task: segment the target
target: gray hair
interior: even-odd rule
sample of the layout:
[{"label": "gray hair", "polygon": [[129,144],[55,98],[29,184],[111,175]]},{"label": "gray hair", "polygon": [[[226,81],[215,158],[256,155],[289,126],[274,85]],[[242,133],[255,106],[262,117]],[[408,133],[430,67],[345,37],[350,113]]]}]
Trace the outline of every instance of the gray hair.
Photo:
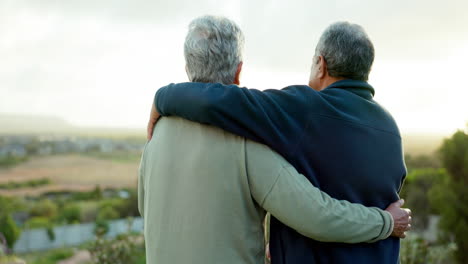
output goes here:
[{"label": "gray hair", "polygon": [[244,41],[244,37],[242,31],[236,23],[224,17],[207,16],[203,16],[193,20],[190,24],[188,33],[185,40],[184,49],[184,54],[186,63],[187,71],[190,81],[197,82],[217,82],[225,84],[232,84],[234,80],[238,65],[242,60]]},{"label": "gray hair", "polygon": [[323,33],[317,45],[315,52],[315,57],[323,56],[327,64],[328,74],[333,77],[339,77],[363,81],[367,81],[369,76],[374,59],[375,53],[373,45],[363,28],[359,25],[346,22],[337,22],[330,25]]}]

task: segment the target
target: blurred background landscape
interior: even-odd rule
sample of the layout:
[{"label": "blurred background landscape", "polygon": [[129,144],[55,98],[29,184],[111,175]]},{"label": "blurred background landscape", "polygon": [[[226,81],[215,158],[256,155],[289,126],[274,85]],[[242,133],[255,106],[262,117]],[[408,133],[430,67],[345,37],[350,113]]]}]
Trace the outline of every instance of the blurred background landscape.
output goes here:
[{"label": "blurred background landscape", "polygon": [[269,0],[262,1],[228,0],[221,4],[213,0],[194,1],[104,0],[60,1],[0,0],[0,263],[23,263],[41,264],[58,263],[144,263],[144,246],[141,234],[143,226],[137,207],[137,172],[142,149],[146,141],[145,128],[153,96],[158,88],[173,82],[187,82],[184,67],[183,44],[188,24],[193,18],[206,14],[222,15],[234,19],[244,31],[246,44],[241,85],[259,89],[280,88],[293,84],[307,84],[315,46],[322,31],[332,22],[346,20],[360,24],[366,29],[376,48],[376,57],[369,81],[376,90],[375,99],[389,110],[395,118],[402,133],[408,174],[401,195],[414,213],[414,231],[402,242],[401,263],[468,263],[468,87],[463,79],[468,58],[467,2],[462,0],[434,1],[382,1],[366,0],[357,4],[353,1],[291,1]]}]

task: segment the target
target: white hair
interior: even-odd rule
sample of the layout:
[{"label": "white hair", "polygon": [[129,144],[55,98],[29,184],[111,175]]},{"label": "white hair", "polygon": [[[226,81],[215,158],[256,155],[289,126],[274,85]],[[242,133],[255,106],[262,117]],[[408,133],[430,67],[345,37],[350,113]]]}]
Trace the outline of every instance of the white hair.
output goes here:
[{"label": "white hair", "polygon": [[242,31],[236,23],[224,17],[208,16],[203,16],[195,19],[190,23],[184,46],[184,53],[187,71],[190,81],[197,82],[217,82],[225,84],[232,84],[234,80],[238,65],[242,60],[244,41],[244,37]]},{"label": "white hair", "polygon": [[347,22],[337,22],[330,25],[323,33],[317,45],[315,52],[315,56],[323,56],[326,62],[329,75],[335,77],[341,77],[358,80],[367,81],[374,59],[375,50],[372,43],[365,31],[360,25],[354,24]]}]

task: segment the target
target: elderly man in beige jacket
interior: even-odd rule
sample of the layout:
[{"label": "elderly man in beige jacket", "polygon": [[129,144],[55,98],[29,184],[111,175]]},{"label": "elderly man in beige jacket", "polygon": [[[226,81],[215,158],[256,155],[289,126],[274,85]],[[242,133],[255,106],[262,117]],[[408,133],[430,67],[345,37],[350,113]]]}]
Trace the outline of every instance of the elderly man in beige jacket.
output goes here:
[{"label": "elderly man in beige jacket", "polygon": [[[153,139],[146,144],[142,157],[139,174],[139,209],[144,219],[147,263],[177,264],[182,263],[208,264],[213,263],[262,263],[265,257],[262,222],[267,211],[302,234],[321,241],[354,243],[363,242],[372,242],[384,239],[391,235],[404,237],[404,233],[409,227],[410,217],[407,211],[400,209],[401,201],[394,203],[385,211],[334,199],[315,187],[282,157],[265,146],[216,128],[196,123],[176,117],[167,117],[160,120],[154,130]],[[238,84],[242,65],[243,34],[238,26],[227,18],[205,16],[192,21],[185,42],[186,70],[190,81],[230,83]]]}]

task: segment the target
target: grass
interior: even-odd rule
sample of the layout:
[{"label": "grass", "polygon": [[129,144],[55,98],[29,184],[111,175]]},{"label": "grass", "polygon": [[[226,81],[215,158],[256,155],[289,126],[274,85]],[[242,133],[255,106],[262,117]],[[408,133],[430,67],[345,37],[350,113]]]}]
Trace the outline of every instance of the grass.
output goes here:
[{"label": "grass", "polygon": [[8,168],[13,167],[17,165],[27,161],[28,159],[28,157],[22,157],[6,156],[8,157],[0,158],[0,168]]},{"label": "grass", "polygon": [[36,252],[23,255],[19,256],[23,259],[29,264],[56,264],[58,261],[70,258],[74,255],[74,250],[71,248],[60,248],[42,252]]},{"label": "grass", "polygon": [[35,179],[24,181],[9,181],[6,183],[0,183],[0,189],[4,189],[8,190],[24,188],[29,187],[36,187],[50,184],[51,182],[50,180],[46,178],[41,178],[43,179]]}]

